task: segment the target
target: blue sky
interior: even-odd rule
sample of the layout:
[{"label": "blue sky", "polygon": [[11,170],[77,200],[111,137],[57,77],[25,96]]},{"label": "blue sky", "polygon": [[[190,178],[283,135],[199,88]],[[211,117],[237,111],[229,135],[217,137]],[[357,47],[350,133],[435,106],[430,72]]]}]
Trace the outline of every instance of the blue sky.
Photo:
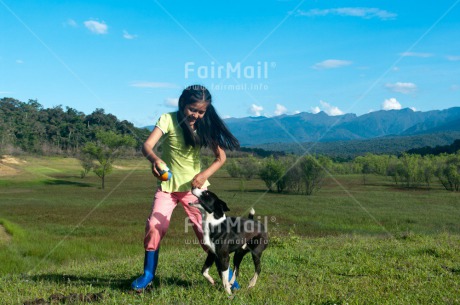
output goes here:
[{"label": "blue sky", "polygon": [[329,114],[354,113],[361,115],[372,111],[410,107],[418,112],[460,106],[460,0],[416,1],[411,0],[397,1],[310,1],[157,1],[153,0],[107,1],[98,0],[56,1],[0,0],[0,97],[11,97],[24,101],[35,99],[45,107],[68,106],[89,114],[98,107],[138,126],[152,125],[161,113],[175,111],[178,97],[185,86],[197,83],[207,86],[213,95],[215,107],[222,117],[241,117],[259,115],[273,116],[283,114],[324,111]]}]

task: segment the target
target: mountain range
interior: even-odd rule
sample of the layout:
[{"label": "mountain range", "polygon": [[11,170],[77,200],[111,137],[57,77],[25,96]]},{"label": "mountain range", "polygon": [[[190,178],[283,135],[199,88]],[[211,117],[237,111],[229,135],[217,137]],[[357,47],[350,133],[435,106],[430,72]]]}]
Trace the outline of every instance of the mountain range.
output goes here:
[{"label": "mountain range", "polygon": [[305,112],[292,115],[283,115],[272,117],[251,117],[226,119],[225,121],[230,130],[239,140],[242,146],[257,146],[270,143],[279,143],[328,142],[375,139],[383,137],[408,136],[446,132],[460,132],[460,106],[447,109],[422,112],[407,108],[399,110],[382,110],[358,116],[354,114],[347,114],[336,116],[330,116],[323,112],[315,114]]}]

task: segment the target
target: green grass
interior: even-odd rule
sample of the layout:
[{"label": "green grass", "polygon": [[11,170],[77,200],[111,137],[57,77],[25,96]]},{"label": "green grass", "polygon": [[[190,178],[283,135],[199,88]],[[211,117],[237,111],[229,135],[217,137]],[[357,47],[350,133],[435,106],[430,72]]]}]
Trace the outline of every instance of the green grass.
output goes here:
[{"label": "green grass", "polygon": [[[311,196],[266,193],[264,183],[256,179],[243,182],[230,178],[222,171],[211,179],[211,188],[227,202],[231,210],[228,215],[245,215],[251,206],[267,225],[271,242],[262,259],[262,273],[255,288],[245,288],[254,272],[250,255],[244,259],[239,281],[242,287],[231,299],[224,293],[219,280],[216,287],[211,287],[200,273],[205,257],[191,230],[185,232],[185,214],[180,206],[175,210],[169,231],[162,242],[159,266],[153,288],[141,294],[132,293],[129,283],[141,274],[143,255],[142,239],[145,221],[149,213],[156,183],[145,160],[120,160],[118,169],[106,179],[106,190],[100,190],[100,179],[93,174],[83,179],[79,179],[80,167],[75,159],[29,157],[24,164],[17,165],[22,174],[14,177],[0,177],[0,222],[11,236],[10,242],[0,244],[0,304],[17,304],[59,293],[66,295],[103,292],[103,298],[98,304],[203,304],[207,303],[258,304],[460,304],[460,202],[458,194],[448,192],[435,185],[431,190],[403,189],[380,177],[373,177],[363,186],[361,176],[338,176],[328,180],[320,191]],[[210,274],[217,280],[217,273],[214,266]]]}]

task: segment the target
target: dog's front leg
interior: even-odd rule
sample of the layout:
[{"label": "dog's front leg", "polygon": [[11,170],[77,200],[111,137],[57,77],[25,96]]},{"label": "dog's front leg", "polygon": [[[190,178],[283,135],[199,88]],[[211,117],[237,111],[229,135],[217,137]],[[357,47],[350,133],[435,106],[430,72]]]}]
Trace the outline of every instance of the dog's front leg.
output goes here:
[{"label": "dog's front leg", "polygon": [[218,254],[217,255],[216,263],[222,280],[223,286],[226,292],[230,295],[232,294],[231,291],[231,285],[229,282],[229,254],[227,251],[223,251]]},{"label": "dog's front leg", "polygon": [[208,255],[202,269],[202,273],[205,278],[213,285],[215,284],[213,279],[209,274],[209,270],[210,268],[213,264],[216,258],[216,256],[210,251],[208,251]]},{"label": "dog's front leg", "polygon": [[222,280],[225,291],[230,295],[232,294],[231,289],[231,285],[228,279],[229,277],[229,268],[225,269],[227,270],[222,271]]}]

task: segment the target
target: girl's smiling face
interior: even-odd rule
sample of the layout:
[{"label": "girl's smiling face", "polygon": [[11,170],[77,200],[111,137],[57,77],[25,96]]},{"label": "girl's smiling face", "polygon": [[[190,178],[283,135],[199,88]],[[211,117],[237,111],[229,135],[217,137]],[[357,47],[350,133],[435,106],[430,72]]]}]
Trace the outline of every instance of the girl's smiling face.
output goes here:
[{"label": "girl's smiling face", "polygon": [[184,109],[184,114],[187,121],[192,129],[195,129],[195,124],[198,119],[202,119],[204,116],[206,112],[206,110],[209,104],[208,102],[203,102],[199,101],[201,102],[197,102],[190,104],[186,105]]}]

